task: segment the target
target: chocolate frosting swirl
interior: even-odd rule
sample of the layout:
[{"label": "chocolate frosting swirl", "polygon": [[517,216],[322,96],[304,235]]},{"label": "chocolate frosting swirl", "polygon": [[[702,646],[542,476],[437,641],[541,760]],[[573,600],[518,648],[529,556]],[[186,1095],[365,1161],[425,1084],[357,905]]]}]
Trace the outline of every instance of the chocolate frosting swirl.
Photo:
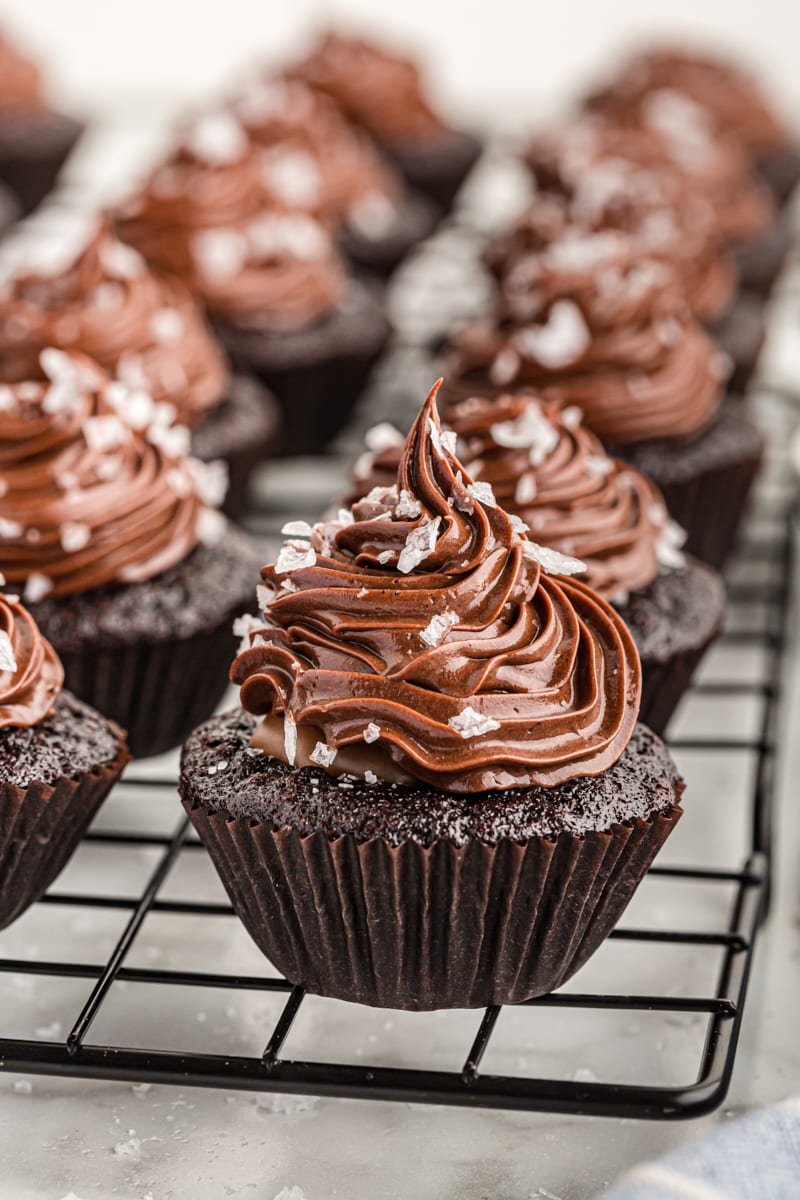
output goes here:
[{"label": "chocolate frosting swirl", "polygon": [[117,240],[106,218],[99,218],[83,231],[76,254],[67,246],[67,261],[41,270],[19,272],[0,286],[0,379],[13,382],[37,377],[41,352],[50,346],[83,352],[134,388],[144,388],[156,402],[171,404],[181,424],[195,425],[205,412],[221,400],[229,380],[227,365],[190,293],[180,281],[153,273],[138,253]]},{"label": "chocolate frosting swirl", "polygon": [[[682,533],[670,520],[663,498],[654,484],[622,461],[609,457],[600,442],[583,424],[580,409],[565,410],[525,393],[506,393],[494,398],[473,396],[447,409],[447,427],[458,435],[457,454],[470,476],[489,484],[500,507],[526,524],[531,538],[587,564],[582,579],[597,592],[615,603],[651,583],[662,568],[680,566]],[[402,455],[402,438],[384,445],[359,463],[351,496],[352,503],[377,488],[389,486],[396,476]]]},{"label": "chocolate frosting swirl", "polygon": [[233,103],[233,111],[253,141],[264,148],[262,178],[274,202],[313,213],[328,223],[380,226],[381,218],[387,224],[396,213],[403,189],[402,182],[383,159],[366,133],[346,120],[325,93],[317,92],[299,80],[278,77],[259,80],[247,87]]},{"label": "chocolate frosting swirl", "polygon": [[677,47],[665,46],[634,55],[606,86],[595,91],[587,100],[587,107],[616,119],[625,119],[632,109],[638,109],[651,93],[667,89],[685,95],[705,111],[716,132],[737,142],[749,153],[756,154],[787,146],[791,140],[784,123],[768,101],[755,78],[733,62]]},{"label": "chocolate frosting swirl", "polygon": [[617,231],[626,234],[644,257],[665,262],[675,274],[679,288],[698,319],[705,322],[719,319],[730,307],[737,288],[737,272],[733,258],[719,242],[715,218],[710,205],[699,196],[687,196],[673,176],[639,167],[624,160],[607,159],[578,180],[570,197],[553,194],[541,196],[506,233],[496,238],[487,249],[484,261],[501,282],[522,256],[545,250],[553,243],[574,233]]},{"label": "chocolate frosting swirl", "polygon": [[[187,556],[214,523],[198,497],[194,465],[182,457],[187,431],[161,425],[158,414],[139,400],[134,409],[124,384],[109,381],[92,360],[50,349],[41,357],[45,379],[0,387],[0,550],[3,572],[9,584],[23,588],[26,601],[63,596],[113,583],[130,583],[153,577]],[[127,424],[135,411],[140,429]]]},{"label": "chocolate frosting swirl", "polygon": [[23,55],[6,37],[0,34],[0,112],[40,112],[46,107],[44,98],[40,71],[34,63]]},{"label": "chocolate frosting swirl", "polygon": [[142,190],[118,208],[115,218],[119,235],[157,268],[183,279],[214,316],[240,324],[285,329],[304,327],[327,315],[340,301],[345,285],[345,272],[328,231],[308,214],[276,207],[262,178],[263,157],[231,113],[222,112],[197,120],[173,155],[155,171]]},{"label": "chocolate frosting swirl", "polygon": [[441,133],[445,126],[424,94],[419,68],[411,61],[391,52],[384,47],[360,38],[331,32],[324,35],[309,55],[292,69],[291,74],[332,98],[348,118],[367,129],[380,143]]},{"label": "chocolate frosting swirl", "polygon": [[732,140],[715,138],[703,116],[703,111],[677,93],[664,91],[652,94],[640,111],[631,112],[627,123],[615,123],[589,113],[538,137],[529,146],[525,157],[539,188],[544,192],[556,191],[569,196],[585,176],[609,159],[625,161],[667,175],[671,187],[701,198],[712,208],[720,237],[728,243],[747,240],[767,230],[775,221],[775,206],[767,188],[755,178],[743,153]]},{"label": "chocolate frosting swirl", "polygon": [[435,402],[437,387],[431,392],[409,436],[394,490],[366,499],[338,522],[316,527],[308,542],[287,543],[276,564],[263,568],[262,577],[276,592],[266,605],[266,625],[255,632],[232,666],[231,679],[241,685],[241,702],[251,713],[286,716],[288,750],[294,730],[307,724],[324,731],[324,752],[373,739],[405,772],[449,792],[473,792],[534,785],[554,786],[576,777],[599,774],[618,759],[635,728],[641,686],[638,656],[629,632],[613,609],[583,583],[547,572],[583,567],[521,537],[513,522],[463,470],[442,433]]},{"label": "chocolate frosting swirl", "polygon": [[11,727],[17,728],[37,725],[53,713],[56,698],[62,687],[64,676],[62,664],[49,642],[43,637],[29,612],[16,600],[0,593],[0,730]]},{"label": "chocolate frosting swirl", "polygon": [[448,391],[462,395],[532,389],[564,405],[576,405],[584,411],[587,425],[606,442],[623,444],[656,438],[691,437],[709,426],[719,406],[722,365],[719,354],[689,312],[665,263],[642,258],[630,240],[619,234],[572,235],[553,244],[544,252],[521,259],[505,280],[503,299],[498,312],[461,330],[452,337],[447,370],[455,385]]}]

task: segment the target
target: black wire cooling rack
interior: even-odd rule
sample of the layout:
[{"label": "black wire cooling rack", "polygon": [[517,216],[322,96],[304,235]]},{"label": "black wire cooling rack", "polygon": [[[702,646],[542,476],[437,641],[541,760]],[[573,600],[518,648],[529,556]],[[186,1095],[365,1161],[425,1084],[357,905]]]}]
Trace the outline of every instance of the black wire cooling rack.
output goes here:
[{"label": "black wire cooling rack", "polygon": [[[622,926],[612,933],[610,943],[698,948],[698,957],[720,955],[715,985],[690,994],[635,994],[567,989],[517,1007],[516,1012],[533,1015],[542,1010],[589,1010],[595,1015],[652,1013],[705,1022],[695,1071],[684,1084],[667,1086],[646,1078],[632,1084],[593,1079],[500,1074],[480,1070],[502,1012],[497,1007],[475,1015],[474,1033],[465,1039],[461,1069],[445,1070],[367,1063],[327,1046],[321,1062],[284,1055],[286,1040],[307,998],[268,966],[263,974],[231,974],[126,964],[147,917],[156,913],[211,922],[236,920],[228,904],[166,899],[161,890],[183,856],[205,853],[183,818],[172,833],[89,831],[86,844],[123,851],[145,848],[158,853],[157,861],[139,894],[61,893],[57,885],[41,901],[56,924],[66,907],[127,912],[125,927],[105,961],[63,962],[14,957],[0,957],[0,973],[38,977],[40,985],[56,990],[67,981],[86,983],[86,997],[76,1004],[73,1024],[63,1039],[44,1028],[36,1038],[0,1037],[0,1060],[5,1071],[168,1084],[638,1118],[677,1118],[701,1115],[722,1103],[732,1074],[757,932],[768,908],[775,762],[790,586],[787,481],[775,473],[761,489],[756,520],[738,555],[729,591],[731,618],[721,644],[758,651],[763,665],[757,679],[704,680],[693,689],[711,709],[735,697],[757,707],[754,737],[683,737],[671,743],[679,763],[686,752],[701,756],[710,768],[735,752],[746,751],[754,763],[748,806],[748,854],[736,868],[654,865],[649,876],[667,889],[673,903],[682,891],[700,885],[723,890],[728,898],[724,918],[716,927],[695,929]],[[264,1030],[264,1050],[260,1056],[176,1051],[92,1040],[92,1030],[115,984],[145,985],[148,1005],[177,1004],[188,1011],[203,988],[285,995],[277,1020]],[[118,796],[133,787],[152,789],[178,812],[174,780],[136,780],[117,784]],[[710,796],[707,800],[725,812],[725,796]]]}]

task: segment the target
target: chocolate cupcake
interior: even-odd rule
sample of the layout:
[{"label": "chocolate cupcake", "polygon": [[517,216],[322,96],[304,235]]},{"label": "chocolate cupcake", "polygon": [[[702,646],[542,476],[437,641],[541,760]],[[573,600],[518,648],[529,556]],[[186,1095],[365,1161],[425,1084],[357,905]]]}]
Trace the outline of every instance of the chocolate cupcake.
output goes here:
[{"label": "chocolate cupcake", "polygon": [[480,142],[471,134],[450,128],[435,110],[425,93],[419,70],[414,63],[371,41],[330,31],[323,36],[309,55],[292,69],[291,74],[332,98],[347,118],[367,130],[412,187],[428,195],[444,213],[449,211],[461,186],[482,152]]},{"label": "chocolate cupcake", "polygon": [[[626,463],[608,456],[597,438],[581,424],[582,414],[577,408],[563,410],[553,403],[543,404],[530,394],[505,394],[493,399],[474,397],[453,406],[448,413],[448,427],[458,436],[457,453],[466,470],[507,513],[518,519],[531,538],[585,563],[586,571],[579,577],[620,611],[636,642],[642,666],[643,684],[640,719],[661,735],[698,665],[722,626],[725,598],[718,572],[682,554],[685,533],[669,518],[664,500],[653,483]],[[359,462],[351,497],[354,501],[391,484],[396,478],[404,443],[399,434],[393,443],[385,434],[383,448]]]},{"label": "chocolate cupcake", "polygon": [[390,327],[374,292],[348,275],[327,229],[308,214],[271,206],[262,178],[262,158],[232,114],[220,113],[197,121],[173,156],[155,172],[143,190],[119,209],[116,220],[122,239],[133,245],[158,269],[182,278],[205,306],[235,365],[256,375],[277,396],[284,414],[283,450],[289,454],[322,451],[346,421],[390,335]]},{"label": "chocolate cupcake", "polygon": [[412,1010],[520,1002],[562,985],[606,938],[678,816],[682,784],[661,741],[637,721],[641,677],[635,646],[619,615],[585,585],[567,576],[576,561],[526,540],[457,461],[439,424],[433,391],[409,437],[395,486],[341,514],[339,521],[299,531],[262,575],[268,587],[263,626],[254,628],[231,670],[247,712],[221,715],[194,733],[183,750],[181,798],[252,938],[294,985],[348,1001]]},{"label": "chocolate cupcake", "polygon": [[596,90],[587,100],[588,107],[615,117],[640,107],[653,93],[668,90],[688,98],[702,108],[716,136],[734,141],[747,156],[752,166],[764,179],[781,205],[787,202],[800,179],[800,151],[797,141],[754,77],[735,62],[691,48],[665,45],[638,53],[630,59],[607,85]]},{"label": "chocolate cupcake", "polygon": [[607,232],[561,239],[544,252],[522,259],[506,278],[500,310],[453,335],[447,366],[447,397],[450,404],[475,394],[495,396],[509,390],[532,390],[564,406],[577,405],[584,413],[587,426],[621,457],[642,469],[639,452],[648,447],[647,473],[664,494],[671,515],[688,532],[687,552],[718,567],[731,549],[750,485],[760,464],[763,447],[759,432],[730,406],[720,406],[722,366],[718,352],[693,317],[667,264],[643,257],[624,235]]},{"label": "chocolate cupcake", "polygon": [[385,160],[365,132],[345,119],[331,99],[298,80],[267,78],[249,84],[232,104],[232,110],[254,142],[263,149],[262,179],[275,204],[311,213],[338,231],[340,247],[354,266],[386,279],[413,248],[432,232],[438,214],[428,199],[408,189],[400,175]]},{"label": "chocolate cupcake", "polygon": [[201,500],[200,492],[216,491],[217,480],[204,464],[183,457],[189,433],[166,424],[145,392],[132,397],[125,385],[109,381],[97,365],[80,356],[51,349],[42,354],[43,377],[0,387],[0,559],[9,589],[21,592],[37,624],[62,658],[69,689],[127,729],[134,755],[156,754],[178,743],[192,726],[212,712],[224,690],[232,644],[231,620],[251,603],[250,579],[258,557],[253,544]]},{"label": "chocolate cupcake", "polygon": [[62,167],[81,134],[83,126],[73,119],[50,109],[47,105],[39,69],[0,33],[0,181],[12,191],[25,212],[32,211],[51,190]]},{"label": "chocolate cupcake", "polygon": [[62,869],[129,758],[122,730],[62,688],[64,670],[52,647],[41,634],[32,616],[12,597],[0,593],[0,930],[6,927],[42,895]]},{"label": "chocolate cupcake", "polygon": [[94,218],[50,241],[47,247],[50,262],[41,267],[27,264],[0,285],[0,381],[13,382],[35,378],[42,351],[51,346],[83,352],[129,386],[132,404],[142,388],[172,419],[192,430],[192,454],[204,461],[225,462],[230,483],[223,506],[230,515],[238,515],[246,507],[249,479],[255,467],[276,447],[280,422],[278,406],[267,390],[244,378],[231,379],[226,361],[206,325],[202,314],[183,282],[154,273],[136,251],[118,241],[104,218]]},{"label": "chocolate cupcake", "polygon": [[751,295],[738,292],[738,273],[732,256],[719,242],[714,211],[703,197],[686,194],[673,176],[625,161],[610,159],[595,166],[574,183],[569,195],[551,194],[541,197],[503,234],[492,240],[485,253],[485,262],[501,287],[520,259],[585,233],[621,232],[643,257],[665,263],[675,276],[677,284],[695,317],[704,325],[733,364],[729,384],[730,391],[743,391],[752,379],[766,335],[762,307]]},{"label": "chocolate cupcake", "polygon": [[609,159],[622,159],[666,174],[684,194],[702,197],[713,209],[719,236],[736,258],[741,287],[764,295],[770,290],[784,264],[791,242],[789,231],[777,217],[774,201],[767,187],[751,172],[747,158],[733,141],[715,138],[702,110],[686,98],[670,91],[653,94],[642,108],[632,113],[628,124],[614,123],[596,114],[586,114],[533,140],[525,157],[540,190],[569,194],[575,182]]}]

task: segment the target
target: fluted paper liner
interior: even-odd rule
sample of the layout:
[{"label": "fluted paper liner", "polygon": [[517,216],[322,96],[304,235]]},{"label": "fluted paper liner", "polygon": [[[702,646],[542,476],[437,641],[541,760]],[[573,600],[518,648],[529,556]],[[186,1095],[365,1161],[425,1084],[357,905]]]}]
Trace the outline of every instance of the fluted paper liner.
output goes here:
[{"label": "fluted paper liner", "polygon": [[64,778],[51,785],[35,781],[24,788],[0,781],[0,929],[5,928],[42,895],[64,867],[100,806],[119,777],[130,756],[123,742],[117,755],[110,763],[99,766],[74,778]]},{"label": "fluted paper liner", "polygon": [[210,633],[202,632],[184,639],[107,647],[88,647],[81,651],[65,652],[56,646],[65,669],[65,686],[79,697],[127,730],[127,740],[134,757],[144,757],[159,754],[181,743],[193,728],[211,715],[225,692],[228,681],[228,671],[236,643],[231,631],[232,617],[226,615],[221,625]]},{"label": "fluted paper liner", "polygon": [[650,864],[681,814],[680,807],[582,836],[563,833],[554,840],[536,836],[521,844],[507,839],[492,847],[475,839],[462,848],[441,839],[428,848],[409,840],[394,848],[381,838],[360,841],[350,834],[330,839],[323,831],[308,835],[205,810],[185,795],[182,802],[209,852],[237,914],[260,949],[290,982],[316,994],[379,1007],[426,1010],[519,1002],[557,988],[585,962],[613,929]]}]

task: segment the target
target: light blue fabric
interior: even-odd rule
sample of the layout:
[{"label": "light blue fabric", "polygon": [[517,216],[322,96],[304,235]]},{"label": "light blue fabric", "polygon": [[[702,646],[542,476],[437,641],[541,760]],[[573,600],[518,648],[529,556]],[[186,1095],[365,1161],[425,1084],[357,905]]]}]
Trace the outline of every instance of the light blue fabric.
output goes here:
[{"label": "light blue fabric", "polygon": [[721,1127],[710,1137],[684,1147],[661,1160],[632,1169],[604,1196],[604,1200],[800,1200],[800,1096],[772,1108],[755,1112]]}]

